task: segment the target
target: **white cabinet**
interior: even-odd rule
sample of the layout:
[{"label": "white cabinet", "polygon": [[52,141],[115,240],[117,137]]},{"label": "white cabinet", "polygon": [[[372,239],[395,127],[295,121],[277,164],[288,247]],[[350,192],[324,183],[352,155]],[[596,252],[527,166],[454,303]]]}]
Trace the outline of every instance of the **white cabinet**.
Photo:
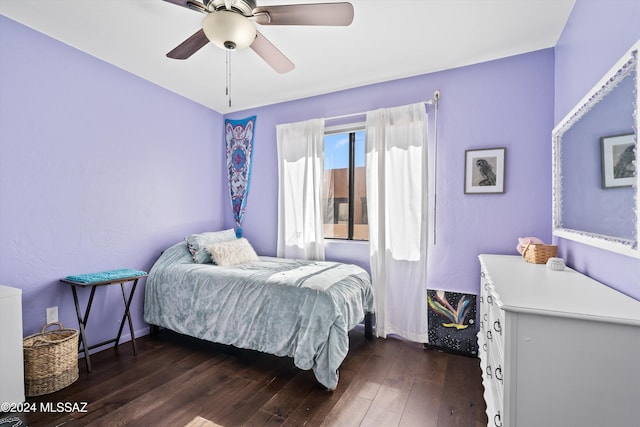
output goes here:
[{"label": "white cabinet", "polygon": [[480,255],[481,268],[480,323],[478,341],[489,426],[521,427],[562,426],[600,427],[605,426],[628,427],[637,426],[640,419],[640,302],[610,288],[573,270],[551,271],[542,265],[528,263],[518,256],[496,255]]},{"label": "white cabinet", "polygon": [[22,289],[0,285],[0,403],[18,403],[25,402],[24,385],[22,318]]}]

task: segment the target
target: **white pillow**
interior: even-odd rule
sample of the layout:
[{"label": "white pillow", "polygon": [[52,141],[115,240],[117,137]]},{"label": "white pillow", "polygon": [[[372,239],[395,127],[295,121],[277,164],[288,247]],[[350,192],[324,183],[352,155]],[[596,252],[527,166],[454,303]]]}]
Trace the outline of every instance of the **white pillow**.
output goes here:
[{"label": "white pillow", "polygon": [[246,238],[240,238],[233,240],[211,244],[205,248],[210,254],[213,259],[214,263],[220,266],[231,266],[247,262],[260,260],[259,259],[254,249]]}]

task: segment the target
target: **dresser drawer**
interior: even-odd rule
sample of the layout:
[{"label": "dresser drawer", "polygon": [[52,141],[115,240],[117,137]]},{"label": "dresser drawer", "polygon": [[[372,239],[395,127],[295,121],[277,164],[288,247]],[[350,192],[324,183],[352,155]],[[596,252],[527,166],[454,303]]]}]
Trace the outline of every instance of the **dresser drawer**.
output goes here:
[{"label": "dresser drawer", "polygon": [[487,273],[482,270],[481,275],[480,304],[480,327],[477,335],[480,361],[488,421],[488,426],[502,427],[504,397],[504,362],[504,343],[503,336],[504,314],[497,303],[498,298]]},{"label": "dresser drawer", "polygon": [[483,385],[485,389],[484,395],[487,408],[486,412],[490,426],[500,426],[503,418],[504,398],[504,390],[502,378],[502,365],[492,357],[492,353],[490,351],[487,353],[486,364],[480,363],[483,370]]},{"label": "dresser drawer", "polygon": [[[494,426],[493,420],[501,420],[503,411],[503,399],[499,392],[498,386],[493,377],[493,368],[489,369],[491,363],[487,363],[487,355],[485,354],[481,359],[480,365],[482,372],[482,382],[484,389],[483,395],[486,405],[486,413],[489,421],[488,426]],[[492,372],[491,373],[489,377],[488,372]]]},{"label": "dresser drawer", "polygon": [[504,362],[501,354],[495,346],[488,346],[487,359],[487,365],[485,368],[485,375],[494,383],[494,391],[500,403],[500,408],[502,405],[504,394]]},{"label": "dresser drawer", "polygon": [[492,286],[489,286],[489,290],[486,295],[485,298],[487,302],[487,311],[482,316],[482,320],[484,323],[484,334],[487,344],[494,347],[496,352],[498,350],[501,360],[504,356],[504,330],[505,320],[504,311],[499,306],[497,302],[499,299]]},{"label": "dresser drawer", "polygon": [[499,350],[502,359],[504,355],[504,327],[505,323],[504,316],[504,312],[494,303],[490,308],[488,314],[488,319],[486,327],[486,332],[487,340],[493,344],[497,350]]}]

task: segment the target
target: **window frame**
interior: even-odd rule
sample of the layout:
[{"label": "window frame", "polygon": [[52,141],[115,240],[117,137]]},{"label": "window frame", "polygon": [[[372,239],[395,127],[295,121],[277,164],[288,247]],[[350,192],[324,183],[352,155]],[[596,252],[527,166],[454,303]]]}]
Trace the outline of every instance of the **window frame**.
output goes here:
[{"label": "window frame", "polygon": [[360,131],[364,132],[366,137],[366,122],[353,123],[333,126],[325,126],[324,136],[339,134],[348,134],[349,138],[348,181],[348,216],[347,237],[323,237],[328,240],[334,240],[356,242],[368,242],[370,239],[354,239],[355,225],[354,217],[355,213],[355,154],[356,133]]}]

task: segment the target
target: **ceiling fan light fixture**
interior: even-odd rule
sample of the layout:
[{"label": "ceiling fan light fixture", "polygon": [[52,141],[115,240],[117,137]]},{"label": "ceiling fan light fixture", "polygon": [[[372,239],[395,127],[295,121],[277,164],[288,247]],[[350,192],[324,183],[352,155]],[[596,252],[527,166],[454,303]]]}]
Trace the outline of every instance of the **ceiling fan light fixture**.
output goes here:
[{"label": "ceiling fan light fixture", "polygon": [[231,50],[248,48],[256,38],[256,30],[255,26],[247,17],[235,12],[224,10],[213,12],[206,15],[203,20],[202,25],[203,30],[208,39],[215,45],[223,49]]}]

